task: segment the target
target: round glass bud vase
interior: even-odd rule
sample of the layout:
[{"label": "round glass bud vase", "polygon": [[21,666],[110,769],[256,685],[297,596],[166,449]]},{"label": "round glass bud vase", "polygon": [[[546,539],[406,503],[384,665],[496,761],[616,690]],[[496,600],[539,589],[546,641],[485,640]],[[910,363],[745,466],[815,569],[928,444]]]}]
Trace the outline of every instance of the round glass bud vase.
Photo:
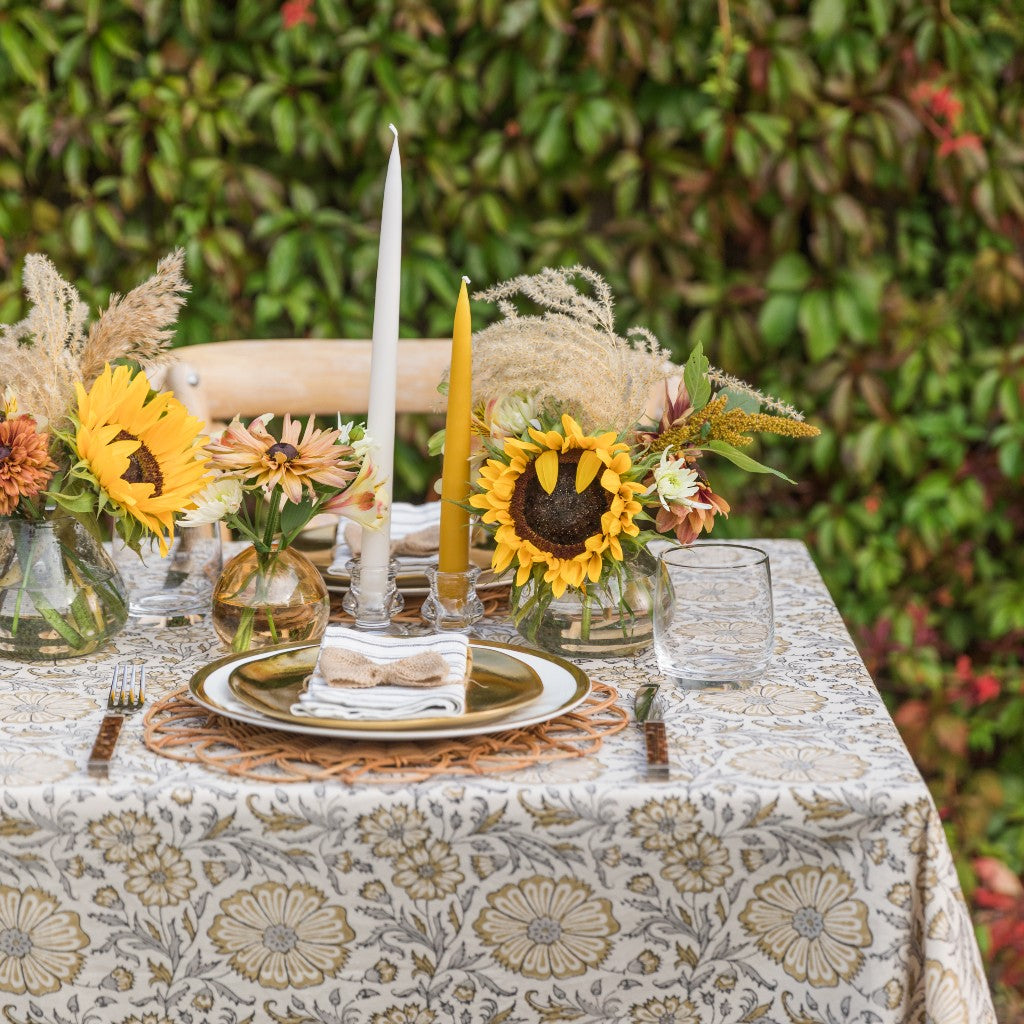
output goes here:
[{"label": "round glass bud vase", "polygon": [[227,562],[214,588],[212,600],[213,625],[220,639],[234,651],[242,652],[288,642],[319,641],[326,628],[330,607],[328,590],[316,567],[301,553],[289,548],[260,552],[250,545]]},{"label": "round glass bud vase", "polygon": [[527,584],[513,615],[518,631],[529,643],[551,653],[570,658],[612,658],[632,655],[652,645],[655,598],[659,562],[647,549],[641,549],[621,562],[621,573],[612,575],[604,588],[591,587],[585,598],[579,591],[569,589],[559,598],[554,598],[545,606],[533,603],[533,583]]},{"label": "round glass bud vase", "polygon": [[90,654],[102,647],[125,626],[129,612],[125,583],[107,552],[79,521],[65,514],[56,514],[37,522],[14,518],[0,518],[0,654],[16,660],[29,661],[64,659]]}]

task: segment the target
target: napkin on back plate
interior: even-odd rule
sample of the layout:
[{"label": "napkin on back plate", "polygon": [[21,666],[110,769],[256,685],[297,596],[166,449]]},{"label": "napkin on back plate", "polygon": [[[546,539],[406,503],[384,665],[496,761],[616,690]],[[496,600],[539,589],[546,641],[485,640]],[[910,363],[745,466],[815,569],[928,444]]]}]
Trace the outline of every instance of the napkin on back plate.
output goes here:
[{"label": "napkin on back plate", "polygon": [[466,687],[469,668],[469,640],[464,634],[447,634],[410,638],[381,636],[331,624],[324,635],[316,667],[299,699],[292,707],[292,713],[301,716],[350,720],[396,720],[457,716],[465,713]]},{"label": "napkin on back plate", "polygon": [[[391,522],[390,535],[393,554],[400,559],[403,567],[409,569],[423,568],[435,563],[437,558],[441,502],[435,501],[420,505],[403,502],[393,503],[391,507]],[[346,535],[347,520],[341,518],[339,522],[332,563],[327,571],[333,575],[347,574],[346,562],[356,554],[350,547]],[[429,551],[422,553],[410,551],[407,555],[401,548],[401,542],[413,535],[419,535],[418,540],[426,540],[427,534],[423,531],[434,530],[438,531]]]}]

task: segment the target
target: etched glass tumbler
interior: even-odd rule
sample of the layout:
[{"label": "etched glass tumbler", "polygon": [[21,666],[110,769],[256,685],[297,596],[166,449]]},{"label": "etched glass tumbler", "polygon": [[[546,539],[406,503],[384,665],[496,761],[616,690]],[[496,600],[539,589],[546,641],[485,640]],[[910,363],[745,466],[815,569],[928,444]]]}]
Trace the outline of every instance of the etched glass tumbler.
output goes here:
[{"label": "etched glass tumbler", "polygon": [[774,621],[769,556],[761,549],[741,544],[706,542],[666,551],[660,557],[654,624],[654,644],[660,673],[683,688],[738,687],[757,680],[767,668],[774,645]]}]

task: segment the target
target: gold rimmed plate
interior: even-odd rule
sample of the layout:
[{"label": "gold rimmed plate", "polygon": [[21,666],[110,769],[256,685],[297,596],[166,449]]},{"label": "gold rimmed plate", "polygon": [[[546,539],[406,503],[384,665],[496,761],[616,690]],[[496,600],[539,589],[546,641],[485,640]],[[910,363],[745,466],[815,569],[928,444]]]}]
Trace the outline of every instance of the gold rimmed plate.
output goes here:
[{"label": "gold rimmed plate", "polygon": [[370,732],[360,727],[366,723],[345,722],[343,727],[325,726],[318,720],[310,718],[288,720],[277,718],[244,702],[232,691],[231,676],[241,667],[286,653],[308,651],[306,664],[311,666],[317,645],[285,645],[242,654],[228,655],[199,670],[190,680],[190,691],[195,702],[214,713],[252,725],[308,735],[340,739],[386,740],[403,741],[439,739],[505,731],[537,724],[567,713],[584,701],[590,692],[590,679],[579,667],[552,655],[491,641],[472,639],[470,644],[475,666],[486,658],[491,651],[500,652],[532,670],[540,681],[540,695],[486,720],[467,722],[457,717],[419,721],[415,723],[371,723],[380,728]]},{"label": "gold rimmed plate", "polygon": [[281,652],[271,657],[242,664],[229,673],[228,684],[233,695],[250,708],[280,721],[317,724],[329,728],[341,728],[370,733],[385,731],[406,731],[427,728],[441,728],[454,723],[470,725],[490,721],[534,700],[541,694],[543,687],[536,671],[522,661],[494,648],[473,648],[470,678],[466,690],[466,711],[460,715],[365,721],[296,715],[291,710],[303,691],[306,679],[314,669],[318,648],[311,646]]}]

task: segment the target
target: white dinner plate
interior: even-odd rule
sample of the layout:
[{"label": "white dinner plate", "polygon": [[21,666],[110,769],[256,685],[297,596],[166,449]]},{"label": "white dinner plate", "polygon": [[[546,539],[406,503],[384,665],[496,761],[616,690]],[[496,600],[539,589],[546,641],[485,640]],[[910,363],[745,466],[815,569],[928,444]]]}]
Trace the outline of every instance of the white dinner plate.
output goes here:
[{"label": "white dinner plate", "polygon": [[571,711],[585,700],[591,689],[589,677],[577,666],[557,657],[500,643],[473,639],[470,645],[497,648],[536,671],[542,685],[541,695],[531,702],[516,708],[503,717],[473,724],[436,726],[388,731],[374,730],[371,736],[364,730],[282,721],[263,714],[239,700],[232,692],[229,681],[231,674],[239,665],[271,656],[298,645],[281,646],[225,657],[198,671],[189,683],[193,700],[214,713],[252,725],[309,735],[343,739],[408,741],[453,738],[461,736],[501,732],[541,723]]}]

